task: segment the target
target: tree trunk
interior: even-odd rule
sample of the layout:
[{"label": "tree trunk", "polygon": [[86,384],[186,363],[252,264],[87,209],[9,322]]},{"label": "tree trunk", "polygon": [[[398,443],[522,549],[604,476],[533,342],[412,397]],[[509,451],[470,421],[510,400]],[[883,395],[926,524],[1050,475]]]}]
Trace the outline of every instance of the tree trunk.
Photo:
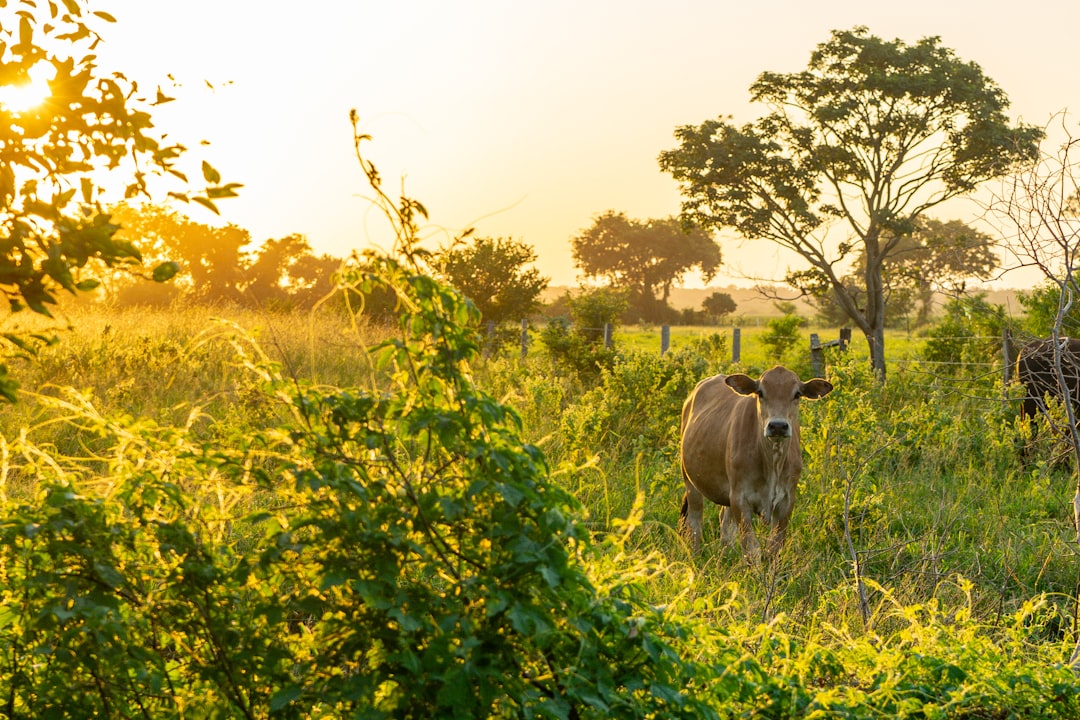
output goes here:
[{"label": "tree trunk", "polygon": [[880,383],[886,380],[884,331],[885,317],[884,287],[881,273],[882,259],[876,233],[868,234],[864,241],[866,259],[865,284],[867,294],[865,315],[866,323],[864,330],[870,350],[871,367]]}]

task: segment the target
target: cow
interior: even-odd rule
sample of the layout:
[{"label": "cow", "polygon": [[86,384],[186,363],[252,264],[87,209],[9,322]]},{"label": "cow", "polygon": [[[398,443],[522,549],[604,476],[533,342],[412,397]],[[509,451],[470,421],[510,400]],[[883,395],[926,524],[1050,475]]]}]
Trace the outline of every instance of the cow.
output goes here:
[{"label": "cow", "polygon": [[[1050,338],[1029,342],[1020,348],[1016,365],[1016,377],[1024,385],[1025,391],[1021,415],[1030,423],[1033,436],[1036,428],[1035,419],[1039,412],[1047,412],[1045,397],[1056,398],[1060,403],[1065,401],[1057,375],[1054,340]],[[1064,338],[1060,339],[1061,363],[1066,388],[1072,403],[1075,417],[1080,417],[1080,338]]]},{"label": "cow", "polygon": [[799,399],[819,400],[833,390],[833,385],[820,377],[803,383],[793,371],[777,365],[756,380],[744,374],[716,375],[700,381],[685,402],[682,410],[680,460],[685,489],[680,514],[680,526],[695,553],[701,549],[703,507],[705,498],[721,506],[723,540],[730,544],[737,530],[745,557],[752,562],[760,557],[760,548],[752,527],[753,516],[760,514],[771,529],[768,549],[771,554],[782,546],[793,507],[802,466],[799,417]]}]

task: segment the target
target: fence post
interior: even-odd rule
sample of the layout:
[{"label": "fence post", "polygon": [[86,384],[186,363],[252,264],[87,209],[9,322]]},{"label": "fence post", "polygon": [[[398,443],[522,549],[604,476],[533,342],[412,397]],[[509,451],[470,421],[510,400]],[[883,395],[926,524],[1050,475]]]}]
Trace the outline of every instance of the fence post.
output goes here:
[{"label": "fence post", "polygon": [[735,365],[740,362],[741,340],[741,329],[738,327],[734,327],[732,333],[732,361]]},{"label": "fence post", "polygon": [[839,332],[839,349],[842,351],[846,351],[850,343],[852,334],[852,329],[849,327],[842,327]]},{"label": "fence post", "polygon": [[661,347],[660,352],[662,357],[668,351],[670,343],[670,327],[667,325],[663,325],[661,329]]},{"label": "fence post", "polygon": [[604,331],[604,348],[610,350],[613,344],[612,331],[612,323],[605,323],[603,331]]},{"label": "fence post", "polygon": [[486,324],[486,341],[484,344],[483,353],[483,357],[486,358],[490,357],[494,345],[495,337],[495,322],[490,320]]},{"label": "fence post", "polygon": [[520,351],[522,361],[526,358],[529,339],[528,330],[528,320],[523,318],[521,322]]},{"label": "fence post", "polygon": [[812,369],[814,377],[823,377],[823,352],[818,334],[816,333],[810,333],[810,349]]},{"label": "fence post", "polygon": [[1012,351],[1012,341],[1010,329],[1007,327],[1003,329],[1002,348],[1004,363],[1004,385],[1008,386],[1012,378],[1013,364]]}]

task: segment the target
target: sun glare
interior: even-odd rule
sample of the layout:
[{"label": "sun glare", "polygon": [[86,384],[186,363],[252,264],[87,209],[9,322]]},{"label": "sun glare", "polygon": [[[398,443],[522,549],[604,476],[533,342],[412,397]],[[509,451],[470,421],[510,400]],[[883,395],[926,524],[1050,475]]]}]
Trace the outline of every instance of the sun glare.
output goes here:
[{"label": "sun glare", "polygon": [[21,113],[29,111],[41,104],[49,97],[50,89],[47,80],[44,76],[44,67],[40,64],[31,69],[29,82],[5,85],[0,85],[0,106],[12,113]]}]

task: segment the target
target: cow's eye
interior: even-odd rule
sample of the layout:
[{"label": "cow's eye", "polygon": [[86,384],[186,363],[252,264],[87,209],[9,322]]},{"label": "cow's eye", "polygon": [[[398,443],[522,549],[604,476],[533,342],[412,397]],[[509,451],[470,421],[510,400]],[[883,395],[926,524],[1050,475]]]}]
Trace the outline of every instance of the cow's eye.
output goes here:
[{"label": "cow's eye", "polygon": [[796,390],[794,394],[794,399],[798,400],[799,399],[803,396],[803,394],[801,390]]},{"label": "cow's eye", "polygon": [[760,398],[764,399],[764,394],[762,390],[758,389],[755,394]]}]

